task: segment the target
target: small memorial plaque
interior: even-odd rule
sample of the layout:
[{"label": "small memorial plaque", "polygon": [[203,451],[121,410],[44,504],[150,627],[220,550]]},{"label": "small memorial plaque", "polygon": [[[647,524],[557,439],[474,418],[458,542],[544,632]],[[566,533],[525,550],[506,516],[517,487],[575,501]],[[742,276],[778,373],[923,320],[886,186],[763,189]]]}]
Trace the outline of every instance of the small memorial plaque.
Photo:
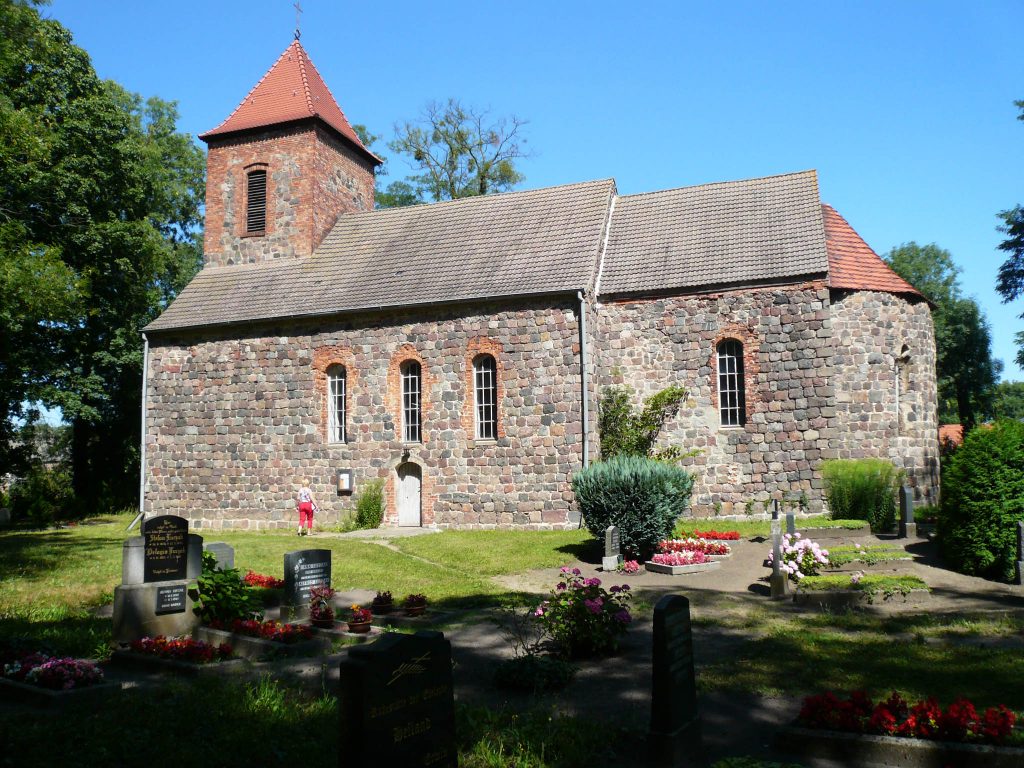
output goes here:
[{"label": "small memorial plaque", "polygon": [[158,587],[156,591],[156,602],[155,615],[161,615],[179,613],[184,613],[186,609],[186,585],[182,585],[163,587]]},{"label": "small memorial plaque", "polygon": [[613,525],[606,528],[605,543],[605,557],[614,557],[620,555],[620,536],[619,529]]},{"label": "small memorial plaque", "polygon": [[309,603],[310,588],[317,586],[331,584],[331,549],[311,549],[286,553],[284,557],[284,603],[293,606],[303,606]]},{"label": "small memorial plaque", "polygon": [[188,522],[186,518],[170,515],[149,518],[143,525],[144,551],[144,582],[151,582],[183,580],[187,578],[187,559]]},{"label": "small memorial plaque", "polygon": [[691,759],[697,763],[702,749],[694,667],[692,631],[688,598],[676,595],[668,595],[660,600],[654,608],[652,701],[651,720],[649,741],[652,748],[652,758],[657,765],[684,765]]},{"label": "small memorial plaque", "polygon": [[340,766],[370,764],[408,768],[457,766],[451,650],[450,644],[441,632],[421,631],[413,635],[389,634],[370,644],[351,648],[340,668]]}]

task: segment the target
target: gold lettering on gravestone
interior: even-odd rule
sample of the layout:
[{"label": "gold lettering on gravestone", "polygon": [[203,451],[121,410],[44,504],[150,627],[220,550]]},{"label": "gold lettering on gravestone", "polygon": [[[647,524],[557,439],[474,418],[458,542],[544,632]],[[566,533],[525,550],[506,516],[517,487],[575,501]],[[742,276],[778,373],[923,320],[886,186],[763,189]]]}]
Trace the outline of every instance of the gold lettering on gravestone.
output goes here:
[{"label": "gold lettering on gravestone", "polygon": [[187,557],[187,532],[168,520],[161,520],[158,525],[145,531],[145,559],[151,562],[162,562],[162,566],[153,565],[150,573],[155,577],[171,575],[176,577],[180,573],[181,567],[180,563]]},{"label": "gold lettering on gravestone", "polygon": [[389,686],[396,682],[404,676],[410,674],[423,674],[427,669],[425,663],[430,661],[430,654],[429,652],[419,657],[413,659],[409,662],[401,663],[392,673],[391,678],[387,684]]},{"label": "gold lettering on gravestone", "polygon": [[397,726],[393,728],[393,739],[394,743],[399,743],[408,738],[428,732],[431,727],[431,722],[430,718],[424,718],[423,720],[401,726]]}]

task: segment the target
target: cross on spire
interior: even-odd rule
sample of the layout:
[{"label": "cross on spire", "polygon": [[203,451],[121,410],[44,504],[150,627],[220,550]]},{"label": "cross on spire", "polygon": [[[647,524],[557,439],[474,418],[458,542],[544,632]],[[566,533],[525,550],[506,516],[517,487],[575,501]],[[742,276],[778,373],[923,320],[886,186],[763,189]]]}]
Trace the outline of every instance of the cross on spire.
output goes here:
[{"label": "cross on spire", "polygon": [[296,10],[296,25],[294,35],[295,40],[299,40],[301,35],[300,26],[300,16],[302,12],[301,6],[298,0],[294,3],[294,7]]}]

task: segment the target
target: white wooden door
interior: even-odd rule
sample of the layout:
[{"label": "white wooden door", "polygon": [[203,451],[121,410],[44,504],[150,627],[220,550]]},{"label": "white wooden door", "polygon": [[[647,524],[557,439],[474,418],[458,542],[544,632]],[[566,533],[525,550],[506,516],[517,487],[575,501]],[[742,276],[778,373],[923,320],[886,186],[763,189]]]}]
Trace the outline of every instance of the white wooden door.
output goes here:
[{"label": "white wooden door", "polygon": [[398,468],[398,498],[399,526],[417,527],[421,526],[421,470],[419,466],[411,463],[405,463]]}]

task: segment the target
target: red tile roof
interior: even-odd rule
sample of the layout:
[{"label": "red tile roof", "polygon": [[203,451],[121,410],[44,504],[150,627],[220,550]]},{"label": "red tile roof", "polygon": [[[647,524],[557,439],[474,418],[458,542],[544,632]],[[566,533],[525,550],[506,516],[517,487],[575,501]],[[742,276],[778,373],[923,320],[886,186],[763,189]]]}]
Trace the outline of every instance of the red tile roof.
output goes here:
[{"label": "red tile roof", "polygon": [[282,54],[241,103],[220,125],[200,136],[204,140],[220,135],[313,117],[318,117],[364,152],[380,162],[361,142],[299,41],[295,40]]},{"label": "red tile roof", "polygon": [[900,294],[921,295],[916,289],[897,274],[881,259],[839,213],[829,205],[823,203],[822,208],[829,265],[829,285],[833,288],[860,290],[872,290]]},{"label": "red tile roof", "polygon": [[945,448],[954,448],[959,446],[963,443],[964,431],[963,425],[959,424],[939,425],[939,439],[940,447]]}]

